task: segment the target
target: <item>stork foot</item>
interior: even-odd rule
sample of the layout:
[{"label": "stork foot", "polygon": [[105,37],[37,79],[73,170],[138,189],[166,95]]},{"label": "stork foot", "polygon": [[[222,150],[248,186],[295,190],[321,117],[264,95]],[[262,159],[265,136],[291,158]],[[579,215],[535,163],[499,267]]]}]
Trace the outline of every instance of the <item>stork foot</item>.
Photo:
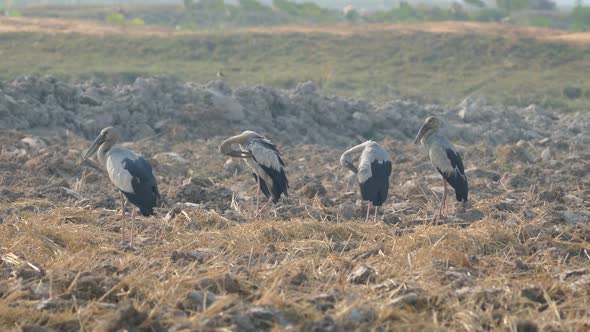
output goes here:
[{"label": "stork foot", "polygon": [[467,206],[468,206],[468,202],[461,202],[460,205],[459,209],[458,207],[458,212],[462,213],[466,212]]},{"label": "stork foot", "polygon": [[135,251],[137,249],[128,241],[123,240],[119,242],[117,242],[116,246],[121,250],[127,252],[131,251]]},{"label": "stork foot", "polygon": [[443,224],[446,217],[444,214],[440,213],[433,217],[433,225]]}]

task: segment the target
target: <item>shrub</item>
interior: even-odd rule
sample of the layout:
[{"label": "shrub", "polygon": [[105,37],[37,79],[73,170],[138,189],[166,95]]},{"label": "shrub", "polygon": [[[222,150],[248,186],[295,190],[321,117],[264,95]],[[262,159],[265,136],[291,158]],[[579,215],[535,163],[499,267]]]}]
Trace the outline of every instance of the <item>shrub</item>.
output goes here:
[{"label": "shrub", "polygon": [[586,31],[590,30],[590,7],[577,6],[572,12],[571,15],[572,24],[571,25],[572,29],[582,31]]},{"label": "shrub", "polygon": [[21,17],[22,15],[21,11],[15,8],[11,8],[6,12],[6,16],[11,17]]},{"label": "shrub", "polygon": [[528,24],[534,26],[539,27],[548,28],[552,27],[552,21],[550,18],[541,16],[535,16],[530,18]]},{"label": "shrub", "polygon": [[567,98],[572,99],[576,99],[581,97],[582,95],[582,89],[581,89],[577,87],[568,86],[563,89],[563,93]]},{"label": "shrub", "polygon": [[110,24],[123,24],[125,21],[125,15],[124,15],[121,13],[115,13],[108,15],[106,18],[106,22]]},{"label": "shrub", "polygon": [[139,18],[134,18],[130,23],[132,24],[130,25],[141,26],[145,25],[145,23],[143,19]]}]

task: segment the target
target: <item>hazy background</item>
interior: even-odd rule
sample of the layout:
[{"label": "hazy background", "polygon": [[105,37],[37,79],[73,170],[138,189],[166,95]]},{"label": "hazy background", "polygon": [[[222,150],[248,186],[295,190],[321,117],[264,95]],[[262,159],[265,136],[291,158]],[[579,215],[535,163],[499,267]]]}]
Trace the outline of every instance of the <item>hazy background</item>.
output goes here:
[{"label": "hazy background", "polygon": [[[381,10],[390,8],[399,5],[400,0],[296,0],[292,2],[301,3],[309,2],[317,4],[323,7],[334,8],[342,8],[348,5],[351,5],[369,10]],[[113,0],[12,0],[16,4],[104,4],[118,4],[122,3],[127,4],[135,3],[140,4],[181,4],[183,1],[167,0],[127,0],[123,1]],[[456,1],[444,0],[423,0],[415,1],[409,0],[408,3],[413,4],[425,4],[439,6],[449,6]],[[558,7],[569,8],[577,4],[577,0],[554,0]],[[270,5],[273,0],[261,0],[258,2]],[[236,4],[240,0],[227,0],[226,3],[231,4]],[[485,2],[492,6],[494,1],[487,0]]]},{"label": "hazy background", "polygon": [[590,26],[590,7],[570,0],[507,0],[407,1],[379,0],[357,1],[317,0],[313,2],[270,0],[96,1],[37,1],[3,0],[3,15],[19,19],[0,21],[0,29],[7,32],[0,41],[3,60],[0,64],[0,79],[13,79],[22,75],[51,75],[73,81],[93,79],[110,83],[132,83],[139,77],[162,75],[185,81],[207,82],[218,78],[217,71],[223,72],[225,81],[233,85],[261,85],[290,89],[305,81],[315,81],[320,92],[380,101],[401,97],[443,103],[455,103],[470,95],[481,95],[494,102],[523,106],[533,103],[555,110],[586,110],[590,96],[589,58]]}]

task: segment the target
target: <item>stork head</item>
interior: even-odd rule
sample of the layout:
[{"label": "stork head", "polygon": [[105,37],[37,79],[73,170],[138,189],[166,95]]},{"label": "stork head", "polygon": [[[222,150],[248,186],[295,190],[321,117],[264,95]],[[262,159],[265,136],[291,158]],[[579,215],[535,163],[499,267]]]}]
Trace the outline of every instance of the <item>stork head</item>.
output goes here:
[{"label": "stork head", "polygon": [[415,139],[414,144],[415,144],[419,143],[422,138],[429,135],[434,131],[444,126],[444,122],[440,119],[434,116],[433,116],[426,118],[424,123],[420,129]]},{"label": "stork head", "polygon": [[114,127],[105,127],[101,132],[97,138],[94,141],[83,157],[83,160],[85,160],[92,156],[98,149],[102,145],[106,143],[110,145],[114,144],[118,139],[118,134]]},{"label": "stork head", "polygon": [[345,167],[349,169],[356,174],[357,172],[358,174],[358,169],[352,164],[353,158],[351,154],[349,154],[345,153],[341,156],[340,161],[341,166]]},{"label": "stork head", "polygon": [[245,145],[252,138],[256,137],[260,137],[260,135],[252,131],[245,131],[238,135],[229,138],[222,142],[219,148],[220,152],[225,155],[233,157],[244,158],[252,157],[249,152],[239,150],[235,150],[231,147],[235,144],[240,144]]},{"label": "stork head", "polygon": [[341,166],[345,167],[349,169],[356,174],[358,171],[357,167],[352,163],[353,159],[353,153],[358,152],[364,150],[365,147],[375,142],[369,140],[354,147],[346,151],[341,155],[340,162]]}]

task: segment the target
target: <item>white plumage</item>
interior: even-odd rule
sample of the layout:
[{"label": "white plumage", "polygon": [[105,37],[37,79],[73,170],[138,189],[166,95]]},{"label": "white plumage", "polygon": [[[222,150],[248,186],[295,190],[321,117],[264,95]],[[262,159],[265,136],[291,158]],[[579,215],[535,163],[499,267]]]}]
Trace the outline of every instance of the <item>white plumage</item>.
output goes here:
[{"label": "white plumage", "polygon": [[359,160],[359,164],[357,176],[359,183],[363,183],[367,181],[372,175],[372,165],[375,161],[381,165],[385,162],[391,162],[391,158],[383,148],[373,141],[369,141],[361,144],[361,146],[364,144],[364,148],[362,152]]},{"label": "white plumage", "polygon": [[277,171],[283,170],[282,160],[281,162],[280,156],[273,143],[267,139],[263,137],[251,137],[247,145],[247,149],[252,155],[258,164],[271,168]]},{"label": "white plumage", "polygon": [[[99,161],[106,166],[107,172],[111,181],[118,189],[127,193],[135,193],[132,184],[133,177],[125,167],[124,160],[129,159],[134,161],[141,157],[134,152],[124,148],[114,147],[105,154],[99,154]],[[100,160],[100,157],[106,158],[106,160]]]}]

